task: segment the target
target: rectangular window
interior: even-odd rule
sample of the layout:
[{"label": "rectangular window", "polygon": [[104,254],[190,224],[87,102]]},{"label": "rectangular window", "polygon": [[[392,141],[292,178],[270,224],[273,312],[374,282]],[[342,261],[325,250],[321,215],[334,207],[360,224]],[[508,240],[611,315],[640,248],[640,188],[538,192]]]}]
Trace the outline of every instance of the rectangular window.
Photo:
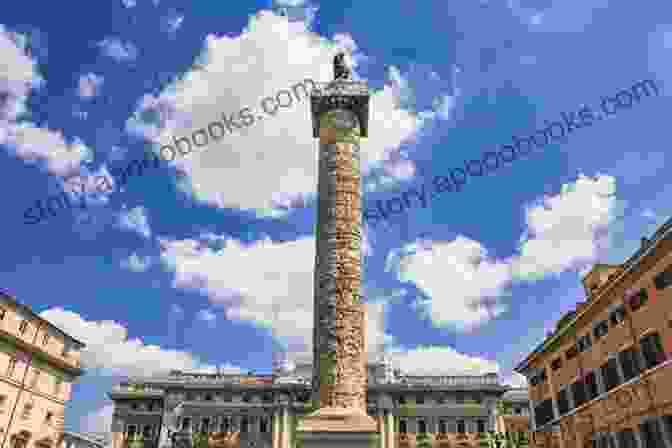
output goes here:
[{"label": "rectangular window", "polygon": [[550,399],[545,400],[535,407],[535,416],[536,426],[539,427],[553,420],[554,416],[553,411],[552,400]]},{"label": "rectangular window", "polygon": [[567,360],[570,360],[577,356],[578,352],[578,351],[576,346],[573,346],[567,350],[565,354]]},{"label": "rectangular window", "polygon": [[465,433],[466,431],[466,425],[464,420],[458,420],[457,423],[457,432],[460,433]]},{"label": "rectangular window", "polygon": [[204,433],[208,433],[209,431],[210,423],[210,419],[208,418],[203,418],[201,422],[201,432]]},{"label": "rectangular window", "polygon": [[152,429],[150,425],[144,425],[142,434],[143,438],[151,438],[151,433],[152,433],[151,429]]},{"label": "rectangular window", "polygon": [[601,368],[601,372],[604,384],[606,391],[609,391],[620,384],[620,380],[618,372],[617,361],[616,357],[611,357]]},{"label": "rectangular window", "polygon": [[670,287],[672,284],[672,265],[669,265],[666,270],[656,275],[654,279],[654,284],[657,290],[661,290]]},{"label": "rectangular window", "polygon": [[425,402],[425,397],[422,395],[418,395],[416,398],[416,403],[419,404],[424,404]]},{"label": "rectangular window", "polygon": [[616,434],[619,441],[619,448],[637,448],[637,442],[635,434],[632,429],[626,429]]},{"label": "rectangular window", "polygon": [[0,308],[0,321],[3,321],[5,317],[6,313],[6,310],[4,308]]},{"label": "rectangular window", "polygon": [[446,434],[447,432],[447,425],[445,420],[441,419],[440,421],[439,419],[439,433],[442,434]]},{"label": "rectangular window", "polygon": [[402,434],[406,434],[407,432],[407,424],[406,420],[402,419],[399,422],[399,432]]},{"label": "rectangular window", "polygon": [[592,371],[586,375],[584,383],[585,383],[585,387],[588,401],[597,397],[599,394],[597,379],[594,371]]},{"label": "rectangular window", "polygon": [[659,333],[655,332],[645,336],[640,339],[640,344],[646,367],[648,369],[652,368],[661,363],[664,359],[664,353],[660,339]]},{"label": "rectangular window", "polygon": [[553,360],[551,364],[551,368],[554,372],[555,371],[561,368],[562,364],[561,358],[556,358],[558,359]]},{"label": "rectangular window", "polygon": [[672,415],[666,415],[662,417],[663,421],[663,425],[669,439],[672,440]]},{"label": "rectangular window", "polygon": [[563,415],[569,412],[570,405],[567,393],[567,389],[563,389],[558,392],[556,400],[558,405],[559,415]]},{"label": "rectangular window", "polygon": [[25,334],[28,328],[28,323],[26,320],[22,320],[19,326],[19,331],[22,335]]},{"label": "rectangular window", "polygon": [[587,395],[585,390],[585,386],[582,380],[580,379],[571,385],[572,393],[574,400],[575,408],[580,406],[587,401]]},{"label": "rectangular window", "polygon": [[625,310],[625,305],[621,305],[616,308],[610,313],[610,321],[613,327],[619,324],[625,320],[626,313]]},{"label": "rectangular window", "polygon": [[50,337],[49,333],[47,332],[46,331],[43,335],[42,340],[42,345],[45,346],[48,344]]},{"label": "rectangular window", "polygon": [[241,425],[240,432],[243,433],[247,433],[248,431],[248,418],[246,417],[242,417],[241,421]]},{"label": "rectangular window", "polygon": [[135,425],[132,424],[127,426],[127,434],[130,436],[134,435],[136,433],[137,429],[136,430],[136,425]]},{"label": "rectangular window", "polygon": [[184,417],[182,420],[182,431],[190,431],[191,419],[190,417]]},{"label": "rectangular window", "polygon": [[608,322],[607,320],[604,320],[600,322],[595,326],[593,333],[596,340],[599,339],[607,334],[609,329]]},{"label": "rectangular window", "polygon": [[587,351],[592,345],[591,339],[589,334],[586,334],[578,339],[577,344],[578,351],[581,352]]},{"label": "rectangular window", "polygon": [[17,358],[10,358],[7,369],[6,376],[11,377],[13,376],[15,369],[17,360],[15,359]]},{"label": "rectangular window", "polygon": [[419,419],[421,420],[418,420],[418,433],[423,434],[424,434],[427,432],[426,423],[423,419]]},{"label": "rectangular window", "polygon": [[229,432],[229,431],[231,427],[231,418],[229,417],[223,417],[223,418],[220,425],[220,431],[225,433]]},{"label": "rectangular window", "polygon": [[480,433],[484,433],[485,431],[485,422],[482,420],[478,420],[477,423],[477,432]]},{"label": "rectangular window", "polygon": [[653,418],[639,425],[642,438],[643,446],[642,448],[660,448],[665,447],[664,439],[661,430],[659,423],[657,419]]},{"label": "rectangular window", "polygon": [[260,421],[260,431],[261,433],[265,433],[268,432],[268,426],[267,419],[264,417],[262,417]]},{"label": "rectangular window", "polygon": [[640,371],[641,371],[638,360],[638,353],[635,347],[630,348],[620,352],[618,356],[622,367],[624,376],[624,380],[627,381],[639,375]]}]

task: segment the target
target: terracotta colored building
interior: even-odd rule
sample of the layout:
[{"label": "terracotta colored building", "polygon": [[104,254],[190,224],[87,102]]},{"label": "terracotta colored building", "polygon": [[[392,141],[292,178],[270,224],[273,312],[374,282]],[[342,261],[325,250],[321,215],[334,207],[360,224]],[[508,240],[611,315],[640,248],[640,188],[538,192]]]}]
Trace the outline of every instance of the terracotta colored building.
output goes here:
[{"label": "terracotta colored building", "polygon": [[60,445],[62,440],[64,407],[69,398],[72,382],[83,373],[80,363],[80,351],[84,344],[76,340],[33,312],[30,308],[4,292],[0,291],[0,434],[1,448],[54,448]]},{"label": "terracotta colored building", "polygon": [[[528,377],[531,421],[535,443],[539,445],[558,445],[562,448],[591,446],[615,448],[672,448],[672,361],[669,355],[672,350],[672,218],[658,229],[651,239],[642,238],[641,248],[621,265],[598,264],[582,279],[587,299],[560,319],[554,332],[514,370]],[[560,434],[556,444],[549,441],[552,434]]]}]

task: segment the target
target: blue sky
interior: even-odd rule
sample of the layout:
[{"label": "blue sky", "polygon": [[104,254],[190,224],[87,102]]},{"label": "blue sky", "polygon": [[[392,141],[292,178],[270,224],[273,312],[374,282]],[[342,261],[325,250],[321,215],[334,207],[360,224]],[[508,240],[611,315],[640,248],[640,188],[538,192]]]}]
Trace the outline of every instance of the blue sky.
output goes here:
[{"label": "blue sky", "polygon": [[[317,142],[313,140],[308,101],[298,100],[278,113],[120,186],[112,172],[170,141],[247,107],[258,113],[260,101],[303,80],[330,81],[334,53],[345,50],[355,78],[367,80],[372,90],[369,137],[362,142],[364,201],[367,208],[396,197],[411,188],[432,188],[432,180],[507,144],[541,130],[586,106],[598,112],[601,100],[646,79],[655,80],[659,93],[585,126],[485,176],[470,176],[462,192],[444,192],[423,208],[418,204],[380,224],[365,227],[364,293],[370,309],[369,352],[373,359],[386,350],[406,372],[479,373],[497,371],[505,383],[521,384],[511,371],[565,312],[584,299],[580,276],[595,262],[620,263],[672,213],[668,199],[672,193],[664,168],[671,157],[667,132],[672,83],[672,4],[652,0],[645,9],[612,0],[491,0],[350,2],[250,1],[235,2],[148,0],[69,1],[68,6],[27,0],[3,10],[0,34],[0,179],[4,200],[0,286],[88,345],[83,355],[88,373],[78,381],[66,413],[66,427],[88,431],[108,430],[112,406],[104,394],[123,376],[156,374],[169,369],[270,371],[273,350],[283,349],[294,362],[311,354],[312,290]],[[25,224],[23,215],[37,200],[65,193],[75,204],[83,189],[87,208],[66,210],[36,224]]]}]

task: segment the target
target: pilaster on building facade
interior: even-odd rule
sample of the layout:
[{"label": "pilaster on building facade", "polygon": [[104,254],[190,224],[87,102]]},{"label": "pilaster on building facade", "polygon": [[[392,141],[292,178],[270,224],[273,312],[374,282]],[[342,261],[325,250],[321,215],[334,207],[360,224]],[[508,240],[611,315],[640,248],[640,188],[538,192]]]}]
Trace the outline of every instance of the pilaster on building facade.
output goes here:
[{"label": "pilaster on building facade", "polygon": [[539,446],[578,448],[591,444],[619,448],[672,448],[672,302],[672,218],[658,229],[651,238],[642,238],[640,248],[622,264],[596,264],[583,280],[586,299],[559,320],[555,329],[515,370],[528,378],[530,394],[530,412],[534,441]]},{"label": "pilaster on building facade", "polygon": [[84,373],[80,363],[80,351],[85,345],[32,311],[28,306],[19,302],[8,293],[0,291],[0,448],[56,448],[61,444],[63,433],[64,406],[70,398],[72,383]]},{"label": "pilaster on building facade", "polygon": [[[112,426],[113,448],[171,448],[175,446],[191,447],[194,434],[203,434],[211,448],[249,447],[262,448],[294,448],[300,445],[296,428],[301,419],[315,410],[312,394],[312,364],[298,364],[293,371],[276,371],[268,375],[236,374],[210,374],[175,372],[162,378],[131,378],[115,387],[109,394],[114,403]],[[509,387],[499,384],[495,373],[478,376],[390,376],[390,368],[384,363],[369,362],[367,366],[367,387],[365,391],[365,413],[375,422],[376,448],[409,448],[428,444],[433,447],[454,446],[459,442],[475,448],[485,442],[486,432],[494,430],[497,403]]]}]

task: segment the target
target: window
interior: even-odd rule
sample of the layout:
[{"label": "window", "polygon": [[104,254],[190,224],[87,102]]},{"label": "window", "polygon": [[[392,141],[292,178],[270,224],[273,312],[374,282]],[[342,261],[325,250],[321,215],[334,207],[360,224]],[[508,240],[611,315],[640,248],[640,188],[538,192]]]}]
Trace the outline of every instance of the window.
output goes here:
[{"label": "window", "polygon": [[201,432],[204,433],[208,433],[209,431],[210,423],[210,419],[208,418],[203,418],[201,421]]},{"label": "window", "polygon": [[136,432],[137,431],[136,427],[137,426],[132,424],[127,426],[127,434],[130,436],[134,435]]},{"label": "window", "polygon": [[587,399],[584,382],[580,379],[571,385],[572,395],[573,395],[575,407],[579,407],[588,400]]},{"label": "window", "polygon": [[599,339],[607,334],[609,329],[608,322],[607,320],[604,320],[600,322],[594,327],[593,333],[596,340]]},{"label": "window", "polygon": [[478,420],[477,423],[477,432],[480,433],[484,433],[485,431],[485,422],[482,420]]},{"label": "window", "polygon": [[242,433],[246,433],[248,432],[248,428],[249,422],[247,417],[245,415],[241,420],[241,425],[240,432]]},{"label": "window", "polygon": [[458,420],[457,423],[457,432],[460,433],[465,433],[466,431],[466,425],[464,420]]},{"label": "window", "polygon": [[229,393],[223,395],[223,401],[226,402],[232,402],[232,397]]},{"label": "window", "polygon": [[5,395],[0,395],[0,414],[3,411],[6,404],[7,398]]},{"label": "window", "polygon": [[664,353],[660,339],[659,333],[655,332],[645,336],[640,339],[640,344],[645,363],[647,369],[655,367],[664,360]]},{"label": "window", "polygon": [[514,410],[514,414],[516,415],[520,415],[521,413],[521,408],[517,407]]},{"label": "window", "polygon": [[567,389],[563,389],[558,392],[556,400],[558,405],[559,414],[562,415],[566,414],[569,411],[570,405],[567,393]]},{"label": "window", "polygon": [[579,352],[583,352],[588,350],[591,347],[592,343],[589,334],[586,334],[578,339],[577,344],[577,348]]},{"label": "window", "polygon": [[416,398],[416,403],[419,404],[424,404],[425,402],[425,397],[422,395],[418,395]]},{"label": "window", "polygon": [[251,401],[251,397],[248,395],[243,395],[242,400],[243,402],[248,403]]},{"label": "window", "polygon": [[664,426],[669,438],[672,439],[672,415],[666,415],[662,417]]},{"label": "window", "polygon": [[34,405],[31,403],[26,403],[23,410],[22,417],[24,419],[29,419],[31,416]]},{"label": "window", "polygon": [[639,425],[643,444],[643,448],[656,448],[665,446],[664,440],[658,420],[652,417],[651,419]]},{"label": "window", "polygon": [[666,270],[656,275],[654,279],[654,284],[657,290],[661,290],[670,287],[672,284],[672,265],[668,266]]},{"label": "window", "polygon": [[406,420],[402,419],[399,422],[399,433],[404,434],[408,433],[407,432],[407,424]]},{"label": "window", "polygon": [[16,358],[10,358],[6,374],[8,377],[12,377],[14,373],[17,361]]},{"label": "window", "polygon": [[577,347],[575,346],[573,346],[567,350],[565,354],[567,360],[570,360],[577,356],[578,352]]},{"label": "window", "polygon": [[3,321],[5,317],[6,313],[6,310],[4,308],[0,308],[0,321]]},{"label": "window", "polygon": [[189,417],[183,417],[182,422],[182,431],[189,431],[191,423],[191,418]]},{"label": "window", "polygon": [[194,394],[191,392],[187,392],[186,395],[186,401],[194,401]]},{"label": "window", "polygon": [[144,425],[142,434],[143,438],[151,438],[152,429],[150,425]]},{"label": "window", "polygon": [[603,379],[603,383],[606,390],[604,391],[609,391],[620,384],[620,380],[618,372],[617,363],[617,357],[612,357],[601,367],[601,371]]},{"label": "window", "polygon": [[231,418],[229,417],[224,417],[222,420],[220,427],[221,432],[229,432],[229,431],[231,427]]},{"label": "window", "polygon": [[619,353],[619,360],[623,370],[624,380],[627,381],[639,375],[640,371],[641,371],[638,360],[638,353],[634,346]]},{"label": "window", "polygon": [[405,405],[406,403],[406,401],[404,397],[402,396],[400,396],[398,402],[399,400],[399,405]]},{"label": "window", "polygon": [[439,421],[439,433],[442,434],[446,434],[447,432],[447,428],[446,421],[442,419],[440,420]]},{"label": "window", "polygon": [[45,421],[47,424],[51,424],[53,420],[53,412],[49,411],[48,410],[45,417]]},{"label": "window", "polygon": [[42,340],[42,345],[45,346],[48,344],[50,337],[49,333],[47,332],[46,331],[43,335]]},{"label": "window", "polygon": [[419,420],[418,421],[418,433],[423,434],[425,434],[427,431],[426,424],[425,420],[421,419]]},{"label": "window", "polygon": [[551,362],[551,368],[554,372],[555,371],[561,368],[562,364],[561,358],[557,358]]},{"label": "window", "polygon": [[632,429],[626,429],[616,434],[618,439],[620,448],[637,448],[637,442],[636,437]]},{"label": "window", "polygon": [[262,417],[260,421],[260,432],[262,433],[266,433],[268,429],[267,419],[264,417]]},{"label": "window", "polygon": [[597,397],[599,394],[597,379],[594,371],[592,371],[586,375],[584,382],[587,396],[587,400],[591,400]]},{"label": "window", "polygon": [[535,417],[537,426],[542,426],[554,419],[552,400],[548,398],[535,407]]},{"label": "window", "polygon": [[206,394],[205,397],[205,401],[211,401],[213,400],[213,396],[210,394]]},{"label": "window", "polygon": [[22,320],[19,326],[19,331],[22,335],[25,334],[28,328],[28,324],[27,320]]},{"label": "window", "polygon": [[69,344],[66,341],[62,349],[61,356],[63,357],[67,357],[69,356],[70,348]]},{"label": "window", "polygon": [[131,408],[134,410],[138,410],[139,406],[138,403],[132,403]]},{"label": "window", "polygon": [[619,324],[624,321],[625,317],[626,314],[624,305],[621,305],[617,307],[610,313],[610,315],[609,319],[613,327]]},{"label": "window", "polygon": [[638,292],[629,298],[629,304],[632,311],[634,312],[638,310],[647,303],[648,299],[648,295],[646,289],[640,289]]}]

